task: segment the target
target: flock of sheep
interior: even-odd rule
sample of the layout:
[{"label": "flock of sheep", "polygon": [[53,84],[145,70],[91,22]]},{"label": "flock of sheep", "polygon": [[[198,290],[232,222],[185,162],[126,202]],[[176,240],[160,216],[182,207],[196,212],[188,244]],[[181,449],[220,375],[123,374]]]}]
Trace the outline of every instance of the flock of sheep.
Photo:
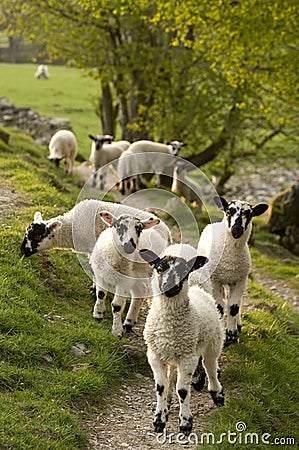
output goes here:
[{"label": "flock of sheep", "polygon": [[[21,247],[22,254],[26,256],[49,249],[70,249],[88,255],[94,283],[93,292],[95,299],[93,317],[99,321],[104,318],[106,293],[113,292],[112,309],[113,318],[112,333],[120,338],[125,330],[130,331],[136,324],[143,299],[150,299],[150,306],[144,329],[144,338],[147,345],[147,358],[153,372],[156,388],[157,402],[154,420],[154,430],[161,433],[166,426],[175,385],[180,407],[179,415],[180,431],[187,435],[192,431],[192,417],[190,406],[192,379],[198,366],[202,365],[208,380],[208,389],[216,406],[224,406],[224,391],[219,379],[219,359],[224,346],[236,342],[241,328],[241,304],[251,266],[248,242],[252,227],[252,217],[263,214],[269,206],[263,203],[254,206],[239,200],[227,202],[223,197],[215,197],[215,203],[224,213],[222,222],[207,225],[202,232],[197,248],[181,243],[174,243],[170,229],[161,219],[152,213],[125,205],[91,199],[81,201],[71,210],[60,216],[44,220],[40,212],[35,213],[33,222],[27,227]],[[120,141],[124,147],[112,142],[112,136],[93,136],[91,157],[95,171],[92,183],[96,184],[97,169],[116,159],[123,178],[132,177],[135,189],[138,179],[138,170],[142,172],[138,155],[145,153],[142,163],[155,163],[155,161],[146,161],[146,152],[161,151],[175,156],[183,143],[173,142],[167,145],[141,141],[131,144]],[[68,174],[71,172],[78,147],[70,132],[64,130],[53,137],[50,143],[50,158],[57,161],[65,157]],[[127,297],[131,300],[126,319],[122,322]],[[204,377],[192,384],[199,390],[203,387]],[[105,177],[102,173],[100,183],[102,189],[105,184]],[[133,170],[125,171],[132,160]],[[59,137],[63,145],[58,146]],[[110,151],[114,159],[109,160]]]}]

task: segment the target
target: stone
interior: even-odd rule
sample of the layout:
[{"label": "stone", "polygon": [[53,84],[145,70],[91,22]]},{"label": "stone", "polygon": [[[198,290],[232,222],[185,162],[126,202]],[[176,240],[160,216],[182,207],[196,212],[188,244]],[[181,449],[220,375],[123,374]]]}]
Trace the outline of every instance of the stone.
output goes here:
[{"label": "stone", "polygon": [[[26,107],[16,106],[12,104],[9,100],[4,97],[0,97],[0,125],[7,127],[13,127],[22,129],[30,135],[40,145],[45,145],[47,146],[53,134],[60,129],[67,129],[73,131],[69,119],[65,118],[54,118],[42,116]],[[5,142],[1,135],[0,132],[0,138]]]},{"label": "stone", "polygon": [[289,250],[295,255],[299,255],[299,182],[287,188],[276,195],[273,199],[271,203],[270,215],[268,224],[270,232],[279,235],[280,244]]}]

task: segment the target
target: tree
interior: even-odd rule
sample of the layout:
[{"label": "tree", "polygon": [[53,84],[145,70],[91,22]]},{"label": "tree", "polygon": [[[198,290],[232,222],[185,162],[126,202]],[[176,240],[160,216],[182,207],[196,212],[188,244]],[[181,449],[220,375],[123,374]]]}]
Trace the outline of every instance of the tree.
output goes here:
[{"label": "tree", "polygon": [[20,6],[20,26],[27,36],[45,44],[53,58],[59,56],[75,62],[78,67],[88,69],[88,74],[100,80],[101,92],[98,110],[104,132],[114,135],[118,118],[123,138],[130,140],[149,138],[164,140],[175,138],[187,141],[190,151],[184,155],[198,167],[215,159],[223,182],[232,171],[232,164],[245,156],[253,155],[273,139],[282,134],[297,140],[298,118],[298,100],[294,94],[298,88],[298,59],[294,56],[298,49],[297,8],[295,0],[244,0],[240,1],[222,0],[189,0],[185,2],[158,0],[151,2],[144,0],[69,0],[63,4],[57,0],[16,0]]}]

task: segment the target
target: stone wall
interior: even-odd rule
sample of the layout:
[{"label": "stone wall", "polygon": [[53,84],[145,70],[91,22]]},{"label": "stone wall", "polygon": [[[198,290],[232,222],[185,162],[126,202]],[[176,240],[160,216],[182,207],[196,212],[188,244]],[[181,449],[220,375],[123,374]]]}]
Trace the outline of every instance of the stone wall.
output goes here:
[{"label": "stone wall", "polygon": [[15,106],[6,97],[0,97],[0,125],[7,127],[19,128],[31,135],[38,144],[47,146],[53,134],[60,129],[67,129],[72,130],[72,126],[68,118],[53,118],[42,116],[26,107]]}]

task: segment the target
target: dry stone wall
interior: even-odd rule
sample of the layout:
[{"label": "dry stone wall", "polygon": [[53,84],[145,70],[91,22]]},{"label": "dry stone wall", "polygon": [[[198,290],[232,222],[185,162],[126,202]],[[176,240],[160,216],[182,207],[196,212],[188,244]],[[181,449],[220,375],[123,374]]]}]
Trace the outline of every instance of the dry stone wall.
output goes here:
[{"label": "dry stone wall", "polygon": [[51,137],[54,133],[60,129],[67,129],[72,131],[72,127],[68,118],[53,118],[42,116],[26,107],[16,106],[5,97],[0,97],[0,125],[7,127],[19,128],[30,134],[37,143],[41,145],[48,145]]}]

